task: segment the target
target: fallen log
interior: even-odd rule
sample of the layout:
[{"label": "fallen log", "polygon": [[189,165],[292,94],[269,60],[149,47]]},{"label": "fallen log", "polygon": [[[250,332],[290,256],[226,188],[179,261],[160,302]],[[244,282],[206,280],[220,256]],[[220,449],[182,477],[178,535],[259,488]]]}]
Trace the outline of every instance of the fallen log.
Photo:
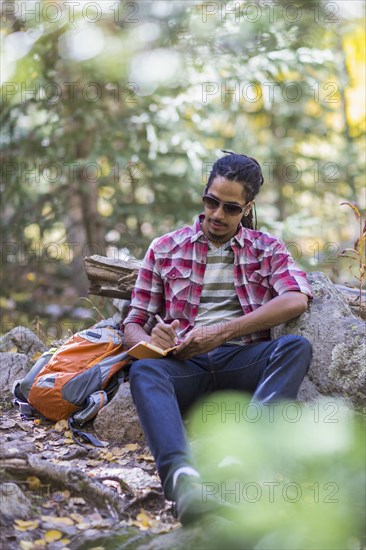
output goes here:
[{"label": "fallen log", "polygon": [[136,259],[132,259],[127,261],[119,259],[115,259],[97,255],[84,258],[84,268],[90,283],[89,294],[129,300],[136,280],[141,261]]},{"label": "fallen log", "polygon": [[115,491],[98,480],[94,479],[79,469],[72,466],[65,466],[51,463],[39,458],[35,455],[27,455],[21,454],[12,455],[0,454],[2,475],[9,476],[13,481],[14,477],[23,478],[34,476],[45,482],[50,482],[52,485],[65,487],[70,490],[72,494],[79,494],[96,505],[105,507],[113,517],[121,519],[129,519],[129,514],[125,511],[126,506],[121,497]]}]

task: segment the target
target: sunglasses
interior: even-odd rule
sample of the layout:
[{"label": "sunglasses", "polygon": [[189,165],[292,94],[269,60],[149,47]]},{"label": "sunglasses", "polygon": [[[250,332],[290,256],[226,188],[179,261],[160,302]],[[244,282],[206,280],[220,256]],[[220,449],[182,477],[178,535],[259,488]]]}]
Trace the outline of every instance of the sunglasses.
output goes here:
[{"label": "sunglasses", "polygon": [[204,195],[202,199],[204,204],[208,209],[215,210],[219,208],[220,204],[222,204],[224,213],[233,216],[235,216],[243,213],[247,205],[241,206],[237,204],[231,203],[227,203],[219,200],[209,195]]}]

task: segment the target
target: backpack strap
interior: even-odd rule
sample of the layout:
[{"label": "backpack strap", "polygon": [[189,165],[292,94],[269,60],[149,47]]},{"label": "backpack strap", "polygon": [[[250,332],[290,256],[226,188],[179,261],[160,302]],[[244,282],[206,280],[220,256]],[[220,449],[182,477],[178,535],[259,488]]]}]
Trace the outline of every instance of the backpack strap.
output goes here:
[{"label": "backpack strap", "polygon": [[87,432],[83,432],[76,427],[74,422],[73,417],[69,417],[68,422],[69,427],[72,434],[72,438],[76,443],[84,448],[89,450],[90,446],[86,445],[82,442],[83,440],[97,447],[105,447],[108,445],[101,441],[94,435]]},{"label": "backpack strap", "polygon": [[105,406],[108,402],[108,396],[106,392],[101,390],[91,394],[88,398],[84,408],[76,412],[69,418],[68,422],[74,441],[85,448],[89,448],[80,441],[84,440],[93,445],[99,447],[106,447],[107,445],[99,440],[97,437],[87,432],[84,432],[79,429],[81,427],[96,416],[101,408]]}]

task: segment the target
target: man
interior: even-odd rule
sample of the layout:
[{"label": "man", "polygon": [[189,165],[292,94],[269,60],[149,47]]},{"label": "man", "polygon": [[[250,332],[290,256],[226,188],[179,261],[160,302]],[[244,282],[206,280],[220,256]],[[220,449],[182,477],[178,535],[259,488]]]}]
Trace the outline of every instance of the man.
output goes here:
[{"label": "man", "polygon": [[[189,523],[210,510],[211,503],[202,504],[197,487],[199,475],[192,464],[181,415],[203,394],[220,389],[233,389],[252,393],[254,402],[262,403],[296,399],[299,387],[310,365],[312,353],[311,343],[301,336],[289,335],[271,341],[269,328],[301,315],[312,297],[305,273],[299,270],[282,242],[273,236],[253,229],[253,215],[254,199],[263,182],[261,168],[256,160],[245,155],[230,153],[214,164],[203,195],[204,211],[192,227],[185,227],[156,239],[151,244],[142,263],[133,293],[129,312],[124,322],[126,344],[131,347],[143,339],[165,349],[180,342],[173,354],[161,359],[146,359],[134,361],[130,371],[131,391],[145,435],[154,456],[166,498],[176,501],[178,517],[183,524]],[[157,315],[163,317],[163,323],[158,322],[148,335],[143,326]]]}]

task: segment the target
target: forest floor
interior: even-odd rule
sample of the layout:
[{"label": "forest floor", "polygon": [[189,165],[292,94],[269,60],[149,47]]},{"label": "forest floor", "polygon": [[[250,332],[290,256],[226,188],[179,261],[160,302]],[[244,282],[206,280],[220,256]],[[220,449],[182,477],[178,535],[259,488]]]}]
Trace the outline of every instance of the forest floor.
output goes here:
[{"label": "forest floor", "polygon": [[[43,548],[50,550],[106,550],[112,548],[135,548],[153,536],[173,530],[181,525],[173,517],[171,503],[165,501],[153,459],[150,455],[148,448],[132,442],[120,448],[111,444],[103,448],[92,447],[84,448],[74,442],[66,421],[53,422],[37,419],[22,419],[17,409],[4,407],[0,423],[2,486],[1,498],[3,507],[2,528],[2,543],[5,550],[36,550]],[[21,493],[15,494],[16,488],[14,484],[21,489]]]}]

